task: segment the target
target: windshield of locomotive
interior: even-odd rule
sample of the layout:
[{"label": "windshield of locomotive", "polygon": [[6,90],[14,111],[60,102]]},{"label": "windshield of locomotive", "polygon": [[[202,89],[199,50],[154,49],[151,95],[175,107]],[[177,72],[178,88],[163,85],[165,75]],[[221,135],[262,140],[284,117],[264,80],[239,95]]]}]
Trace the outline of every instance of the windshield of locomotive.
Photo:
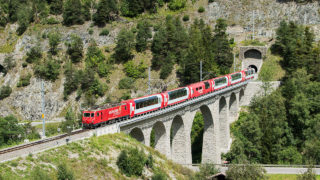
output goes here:
[{"label": "windshield of locomotive", "polygon": [[86,117],[90,117],[90,113],[84,113],[84,115],[82,116]]}]

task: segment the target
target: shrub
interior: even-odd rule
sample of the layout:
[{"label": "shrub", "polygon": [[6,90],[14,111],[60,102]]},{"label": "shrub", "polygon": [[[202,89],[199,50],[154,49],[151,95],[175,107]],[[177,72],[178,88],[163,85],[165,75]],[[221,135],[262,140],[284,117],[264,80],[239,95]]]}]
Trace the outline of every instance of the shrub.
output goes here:
[{"label": "shrub", "polygon": [[49,41],[50,51],[52,55],[56,55],[58,51],[58,49],[57,48],[61,40],[61,34],[59,32],[55,31],[52,32],[48,34]]},{"label": "shrub", "polygon": [[152,169],[153,168],[153,164],[154,160],[152,155],[150,153],[146,161],[146,165],[147,167]]},{"label": "shrub", "polygon": [[4,60],[4,66],[6,70],[7,71],[8,71],[15,67],[16,65],[16,63],[14,59],[13,60],[13,56],[9,55],[10,56],[6,56]]},{"label": "shrub", "polygon": [[125,100],[131,99],[131,95],[130,92],[127,92],[125,93],[121,96],[120,101]]},{"label": "shrub", "polygon": [[184,22],[189,21],[190,17],[189,19],[189,15],[184,15],[183,17],[183,21],[186,21]]},{"label": "shrub", "polygon": [[58,77],[60,72],[60,64],[58,64],[55,60],[51,59],[48,60],[36,66],[34,71],[37,76],[43,78],[47,80],[55,81]]},{"label": "shrub", "polygon": [[71,37],[71,41],[68,43],[67,44],[68,49],[67,50],[68,55],[69,53],[70,58],[74,64],[75,63],[80,62],[83,56],[83,43],[81,38],[75,34],[72,34]]},{"label": "shrub", "polygon": [[42,56],[41,49],[39,46],[35,46],[31,48],[27,53],[27,57],[26,62],[31,63],[38,61]]},{"label": "shrub", "polygon": [[94,31],[93,29],[89,28],[88,31],[89,34],[92,35]]},{"label": "shrub", "polygon": [[171,0],[168,5],[169,9],[174,11],[177,10],[184,8],[186,4],[187,0]]},{"label": "shrub", "polygon": [[73,172],[66,166],[67,165],[63,163],[63,164],[58,165],[58,173],[57,171],[58,180],[73,180],[74,178]]},{"label": "shrub", "polygon": [[51,180],[52,178],[48,175],[46,171],[41,169],[39,166],[36,166],[32,172],[31,173],[31,179],[36,180]]},{"label": "shrub", "polygon": [[199,14],[200,13],[203,13],[205,10],[206,9],[202,6],[201,5],[198,9]]},{"label": "shrub", "polygon": [[133,55],[131,51],[133,50],[135,44],[134,41],[134,34],[132,31],[124,29],[122,29],[119,33],[117,37],[116,47],[114,49],[115,51],[114,56],[117,61],[122,62],[120,61],[125,61],[125,62],[133,58]]},{"label": "shrub", "polygon": [[133,61],[131,60],[124,64],[124,68],[125,72],[129,78],[130,77],[134,79],[147,77],[145,72],[147,68],[145,64],[142,62],[141,61],[139,65],[135,65]]},{"label": "shrub", "polygon": [[108,36],[109,34],[109,30],[105,28],[106,29],[104,29],[100,32],[99,36]]},{"label": "shrub", "polygon": [[137,176],[141,176],[142,174],[143,169],[145,165],[145,160],[146,158],[144,153],[143,150],[139,150],[136,148],[130,148],[127,150],[122,150],[119,156],[118,155],[117,165],[121,172],[125,174],[130,177],[130,176],[134,175]]},{"label": "shrub", "polygon": [[28,63],[27,62],[23,62],[22,65],[23,69],[24,68],[28,66]]},{"label": "shrub", "polygon": [[240,165],[233,165],[231,164],[226,172],[227,177],[231,179],[245,180],[250,179],[264,179],[266,170],[259,166],[250,164]]},{"label": "shrub", "polygon": [[119,81],[119,89],[131,89],[133,87],[134,79],[129,77],[126,77],[122,79]]},{"label": "shrub", "polygon": [[215,168],[216,167],[212,164],[202,164],[200,167],[200,171],[197,173],[195,175],[196,178],[194,179],[207,179],[207,177],[208,177],[215,174],[219,172],[219,170]]},{"label": "shrub", "polygon": [[168,179],[166,174],[165,173],[161,171],[157,171],[156,174],[155,172],[151,179],[154,180],[167,180]]},{"label": "shrub", "polygon": [[100,77],[107,77],[111,70],[111,65],[107,64],[103,62],[102,62],[98,64],[98,73]]},{"label": "shrub", "polygon": [[10,86],[7,85],[0,88],[0,100],[2,100],[6,98],[7,97],[9,97],[12,92],[12,90]]},{"label": "shrub", "polygon": [[54,18],[53,17],[49,17],[51,18],[46,19],[46,24],[50,24],[51,25],[55,24],[59,24],[60,22]]},{"label": "shrub", "polygon": [[300,175],[297,175],[297,180],[316,180],[317,178],[315,173],[313,172],[312,167],[309,167],[306,172]]},{"label": "shrub", "polygon": [[29,74],[21,76],[19,81],[17,85],[17,87],[21,87],[28,86],[30,84],[30,80],[32,76],[30,73]]}]

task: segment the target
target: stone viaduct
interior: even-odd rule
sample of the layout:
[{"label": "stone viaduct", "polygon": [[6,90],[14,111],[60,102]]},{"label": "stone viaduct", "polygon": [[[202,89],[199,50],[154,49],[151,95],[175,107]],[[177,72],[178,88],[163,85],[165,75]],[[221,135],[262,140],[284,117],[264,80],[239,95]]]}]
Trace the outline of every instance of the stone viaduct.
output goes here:
[{"label": "stone viaduct", "polygon": [[191,143],[190,135],[194,118],[197,111],[201,111],[204,118],[204,129],[202,155],[202,163],[214,163],[221,164],[221,159],[220,154],[227,151],[230,147],[231,143],[230,138],[229,125],[235,118],[238,114],[239,105],[242,103],[246,86],[248,82],[245,82],[223,89],[213,93],[202,96],[196,99],[190,100],[175,106],[136,118],[128,121],[124,121],[119,124],[120,130],[130,135],[146,145],[150,147],[150,139],[152,128],[155,133],[155,149],[174,161],[181,164],[192,164]]}]

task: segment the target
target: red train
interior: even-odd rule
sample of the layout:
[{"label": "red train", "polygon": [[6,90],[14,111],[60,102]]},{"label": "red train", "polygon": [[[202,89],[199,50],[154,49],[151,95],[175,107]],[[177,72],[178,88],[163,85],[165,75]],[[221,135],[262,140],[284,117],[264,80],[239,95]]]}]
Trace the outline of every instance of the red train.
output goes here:
[{"label": "red train", "polygon": [[179,103],[219,90],[253,78],[254,78],[255,71],[252,67],[244,70],[223,76],[208,80],[191,84],[187,86],[171,90],[165,92],[123,101],[121,103],[111,104],[93,110],[83,111],[83,115],[82,122],[84,127],[88,127],[90,128],[97,127],[101,125],[107,124],[128,119],[155,111],[172,106]]}]

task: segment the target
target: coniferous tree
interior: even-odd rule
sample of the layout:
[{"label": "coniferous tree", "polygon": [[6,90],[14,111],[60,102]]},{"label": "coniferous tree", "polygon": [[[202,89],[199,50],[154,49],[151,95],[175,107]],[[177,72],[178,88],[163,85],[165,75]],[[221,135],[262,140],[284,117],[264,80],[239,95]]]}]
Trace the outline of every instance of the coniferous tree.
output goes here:
[{"label": "coniferous tree", "polygon": [[83,56],[83,44],[82,39],[78,36],[74,34],[72,35],[71,36],[71,42],[67,44],[68,47],[67,52],[69,55],[72,62],[77,63],[75,62],[80,62]]},{"label": "coniferous tree", "polygon": [[29,25],[31,20],[32,20],[32,9],[29,7],[24,5],[20,5],[18,11],[17,15],[18,21],[19,26],[17,30],[18,35],[22,35],[27,29]]},{"label": "coniferous tree", "polygon": [[139,52],[145,51],[147,47],[148,41],[152,36],[152,32],[151,31],[149,22],[145,21],[140,21],[137,26],[137,30],[138,30],[136,38],[136,50]]},{"label": "coniferous tree", "polygon": [[82,9],[81,1],[79,0],[67,0],[64,5],[63,19],[63,23],[66,25],[82,24],[84,23],[84,19]]},{"label": "coniferous tree", "polygon": [[230,46],[230,42],[228,38],[228,36],[226,32],[227,25],[225,20],[223,19],[218,19],[214,31],[215,33],[213,39],[213,51],[215,58],[215,60],[219,66],[221,74],[225,74],[229,73],[231,67],[233,62],[233,57],[232,50]]},{"label": "coniferous tree", "polygon": [[50,0],[50,13],[56,15],[58,15],[62,13],[63,11],[63,0]]},{"label": "coniferous tree", "polygon": [[18,0],[10,0],[8,4],[8,17],[10,22],[16,22],[18,19],[17,15],[19,6],[21,2]]},{"label": "coniferous tree", "polygon": [[131,51],[133,50],[134,46],[134,35],[132,31],[130,30],[122,29],[119,33],[117,37],[117,44],[115,48],[114,58],[115,56],[115,58],[118,62],[130,60],[133,56]]},{"label": "coniferous tree", "polygon": [[95,24],[99,26],[103,26],[107,23],[114,20],[117,17],[118,13],[117,1],[115,0],[100,0],[98,4],[97,10],[93,18],[95,22]]}]

